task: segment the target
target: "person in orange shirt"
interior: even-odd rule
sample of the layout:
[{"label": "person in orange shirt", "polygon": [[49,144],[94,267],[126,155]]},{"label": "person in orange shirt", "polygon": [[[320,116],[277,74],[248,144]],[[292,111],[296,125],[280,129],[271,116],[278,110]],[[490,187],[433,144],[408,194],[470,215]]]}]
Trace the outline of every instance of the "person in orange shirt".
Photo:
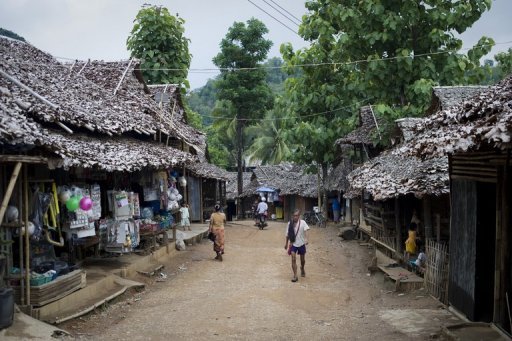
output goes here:
[{"label": "person in orange shirt", "polygon": [[224,225],[226,222],[226,217],[224,213],[220,212],[221,208],[219,204],[214,206],[215,212],[212,213],[210,218],[209,231],[214,233],[215,237],[213,248],[217,255],[215,258],[216,260],[223,261],[224,247]]},{"label": "person in orange shirt", "polygon": [[409,227],[407,240],[405,242],[405,254],[406,262],[410,257],[412,255],[416,255],[417,250],[417,246],[416,242],[417,238],[417,227],[416,223],[412,222],[411,222]]}]

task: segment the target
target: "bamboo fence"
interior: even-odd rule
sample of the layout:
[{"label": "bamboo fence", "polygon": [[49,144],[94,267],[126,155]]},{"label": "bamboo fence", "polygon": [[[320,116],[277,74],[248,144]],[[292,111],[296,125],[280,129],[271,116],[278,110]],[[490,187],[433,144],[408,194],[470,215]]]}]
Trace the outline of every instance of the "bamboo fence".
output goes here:
[{"label": "bamboo fence", "polygon": [[433,240],[429,239],[426,244],[426,252],[427,260],[425,273],[424,277],[425,287],[428,293],[432,296],[438,299],[442,303],[446,304],[447,302],[449,259],[448,246],[444,243],[439,243]]}]

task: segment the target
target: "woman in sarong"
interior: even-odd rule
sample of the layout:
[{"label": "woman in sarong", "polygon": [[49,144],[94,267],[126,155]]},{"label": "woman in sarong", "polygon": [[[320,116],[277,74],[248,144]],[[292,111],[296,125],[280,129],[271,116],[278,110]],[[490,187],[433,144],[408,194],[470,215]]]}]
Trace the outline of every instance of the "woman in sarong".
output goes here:
[{"label": "woman in sarong", "polygon": [[220,212],[221,207],[218,204],[214,206],[215,212],[211,215],[210,219],[209,232],[213,232],[215,235],[215,239],[214,243],[213,248],[217,255],[214,259],[221,261],[223,260],[222,256],[224,253],[224,225],[226,221],[226,217],[224,213]]}]

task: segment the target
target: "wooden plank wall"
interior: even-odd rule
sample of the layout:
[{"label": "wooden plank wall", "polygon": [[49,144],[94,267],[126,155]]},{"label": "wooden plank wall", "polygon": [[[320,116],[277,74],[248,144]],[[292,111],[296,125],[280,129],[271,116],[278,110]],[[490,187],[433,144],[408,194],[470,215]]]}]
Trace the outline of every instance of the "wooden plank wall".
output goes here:
[{"label": "wooden plank wall", "polygon": [[477,187],[475,181],[463,180],[453,180],[451,184],[451,218],[450,255],[450,268],[448,300],[450,304],[470,318],[474,318],[475,303],[475,276],[476,240],[477,211],[476,207],[477,203]]}]

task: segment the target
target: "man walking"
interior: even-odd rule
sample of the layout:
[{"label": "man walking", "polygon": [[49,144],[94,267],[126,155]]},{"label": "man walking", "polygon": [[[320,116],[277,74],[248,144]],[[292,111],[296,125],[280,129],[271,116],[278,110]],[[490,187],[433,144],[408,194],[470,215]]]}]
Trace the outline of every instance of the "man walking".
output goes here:
[{"label": "man walking", "polygon": [[300,256],[301,266],[301,276],[305,278],[305,262],[306,246],[308,243],[308,233],[309,227],[305,221],[300,218],[300,212],[298,209],[293,212],[293,218],[288,224],[286,232],[285,250],[288,250],[288,254],[291,255],[292,268],[293,274],[292,282],[298,282],[296,258],[297,252]]}]

